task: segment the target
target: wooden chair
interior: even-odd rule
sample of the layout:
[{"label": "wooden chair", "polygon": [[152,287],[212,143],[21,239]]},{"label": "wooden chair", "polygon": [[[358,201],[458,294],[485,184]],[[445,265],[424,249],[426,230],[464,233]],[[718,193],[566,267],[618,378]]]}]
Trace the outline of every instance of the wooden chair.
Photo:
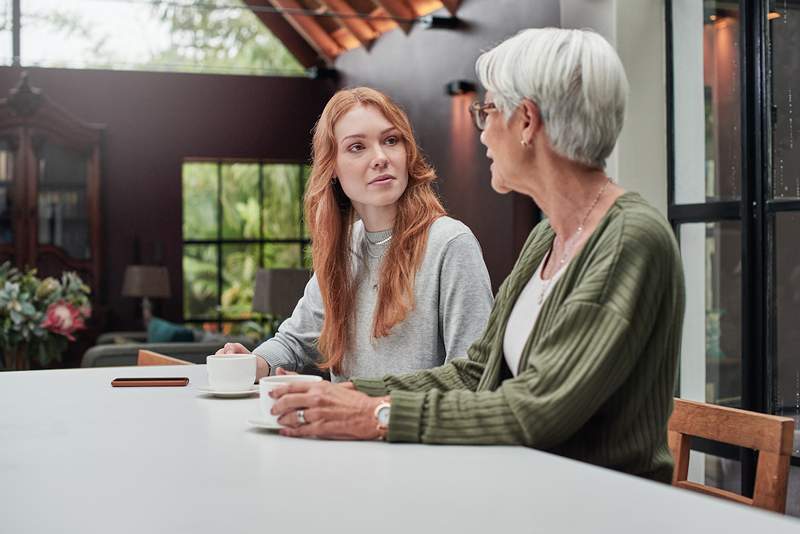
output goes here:
[{"label": "wooden chair", "polygon": [[147,350],[138,350],[137,365],[139,366],[162,365],[192,365],[192,362],[190,362],[169,356]]},{"label": "wooden chair", "polygon": [[[781,513],[785,512],[789,466],[792,449],[794,419],[757,413],[675,398],[674,409],[668,425],[668,441],[675,463],[672,485]],[[687,480],[689,461],[689,436],[693,436],[757,450],[758,454],[754,492],[752,499],[727,491],[707,486]]]}]

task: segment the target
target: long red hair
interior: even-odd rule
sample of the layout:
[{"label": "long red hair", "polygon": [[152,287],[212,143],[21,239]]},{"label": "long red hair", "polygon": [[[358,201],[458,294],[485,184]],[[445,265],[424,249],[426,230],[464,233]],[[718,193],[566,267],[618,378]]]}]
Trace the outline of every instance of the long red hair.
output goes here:
[{"label": "long red hair", "polygon": [[446,213],[431,185],[436,178],[435,170],[425,161],[417,146],[408,117],[389,97],[371,88],[359,87],[338,91],[326,105],[314,129],[312,153],[313,162],[304,202],[305,216],[311,233],[313,265],[320,287],[324,305],[324,320],[318,347],[325,360],[320,366],[339,372],[352,337],[356,290],[352,265],[351,229],[357,214],[339,184],[334,183],[337,149],[334,126],[343,115],[357,105],[375,106],[399,132],[407,152],[408,186],[397,202],[397,213],[389,248],[383,259],[379,277],[377,303],[373,320],[373,337],[378,338],[388,335],[393,326],[403,321],[415,305],[414,289],[416,273],[423,259],[430,225]]}]

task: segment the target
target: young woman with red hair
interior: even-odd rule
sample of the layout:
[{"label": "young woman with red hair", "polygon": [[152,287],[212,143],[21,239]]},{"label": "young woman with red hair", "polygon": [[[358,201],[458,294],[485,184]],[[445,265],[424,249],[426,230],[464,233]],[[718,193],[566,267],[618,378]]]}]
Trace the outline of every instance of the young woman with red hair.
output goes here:
[{"label": "young woman with red hair", "polygon": [[[482,333],[492,304],[490,281],[477,240],[465,225],[447,216],[432,187],[436,174],[419,153],[408,117],[392,100],[378,91],[364,87],[339,91],[326,105],[315,128],[313,139],[313,166],[305,197],[305,215],[311,232],[314,273],[291,317],[282,324],[275,336],[253,350],[258,358],[258,377],[274,373],[280,368],[293,372],[312,362],[331,371],[332,381],[345,381],[353,377],[372,377],[439,366],[456,357],[465,356],[467,347]],[[227,344],[219,353],[241,353],[247,349],[237,344]]]}]

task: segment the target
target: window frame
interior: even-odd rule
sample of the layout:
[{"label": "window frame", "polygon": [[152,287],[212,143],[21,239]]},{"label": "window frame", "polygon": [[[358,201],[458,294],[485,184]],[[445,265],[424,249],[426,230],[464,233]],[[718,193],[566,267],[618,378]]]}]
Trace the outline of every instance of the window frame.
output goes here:
[{"label": "window frame", "polygon": [[[771,136],[768,49],[770,45],[768,31],[768,3],[740,0],[740,34],[739,63],[741,86],[741,116],[740,150],[742,170],[741,198],[737,200],[713,201],[695,204],[676,204],[675,189],[675,124],[673,28],[673,0],[665,0],[666,55],[668,218],[678,239],[680,226],[685,223],[704,222],[738,221],[741,225],[741,250],[742,272],[741,297],[741,359],[742,409],[764,413],[775,413],[777,409],[775,396],[777,363],[776,324],[776,215],[785,212],[800,212],[800,200],[770,199],[772,189]],[[752,451],[703,440],[693,440],[693,449],[742,462],[742,494],[751,495],[755,479],[756,454]],[[792,456],[791,465],[800,467],[800,457]]]},{"label": "window frame", "polygon": [[[217,192],[216,197],[217,212],[216,217],[217,237],[206,239],[187,239],[182,235],[181,258],[185,257],[183,252],[185,245],[196,245],[215,246],[217,251],[216,272],[217,291],[216,300],[216,315],[204,317],[186,317],[183,305],[181,310],[182,322],[192,324],[202,324],[215,323],[221,331],[225,323],[239,323],[254,320],[250,318],[240,318],[226,317],[221,304],[224,282],[224,260],[222,252],[224,245],[259,245],[258,266],[264,269],[264,245],[275,244],[296,244],[300,246],[300,263],[304,264],[304,250],[311,242],[310,238],[305,236],[305,225],[303,205],[305,189],[310,171],[307,161],[289,160],[234,158],[184,158],[181,168],[187,163],[210,163],[216,165]],[[222,236],[223,228],[223,166],[237,164],[258,164],[259,231],[261,237],[257,239],[249,238],[226,238]],[[298,190],[299,224],[301,235],[295,238],[263,238],[264,224],[264,167],[269,165],[297,165],[299,184]],[[184,272],[181,268],[181,287],[184,288]],[[182,188],[183,192],[183,173],[181,173]],[[183,222],[183,210],[181,216]]]}]

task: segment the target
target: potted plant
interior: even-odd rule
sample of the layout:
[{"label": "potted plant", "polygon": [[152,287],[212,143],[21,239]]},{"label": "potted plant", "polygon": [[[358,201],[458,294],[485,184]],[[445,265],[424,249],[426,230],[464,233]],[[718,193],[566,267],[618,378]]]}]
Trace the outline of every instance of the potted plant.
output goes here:
[{"label": "potted plant", "polygon": [[37,277],[35,268],[22,272],[7,262],[0,266],[0,348],[3,354],[6,369],[15,370],[30,369],[31,360],[35,358],[39,365],[45,366],[59,360],[69,341],[75,341],[74,333],[85,328],[85,320],[92,314],[89,298],[90,290],[75,272],[65,272],[59,280],[49,277],[42,280]]}]

